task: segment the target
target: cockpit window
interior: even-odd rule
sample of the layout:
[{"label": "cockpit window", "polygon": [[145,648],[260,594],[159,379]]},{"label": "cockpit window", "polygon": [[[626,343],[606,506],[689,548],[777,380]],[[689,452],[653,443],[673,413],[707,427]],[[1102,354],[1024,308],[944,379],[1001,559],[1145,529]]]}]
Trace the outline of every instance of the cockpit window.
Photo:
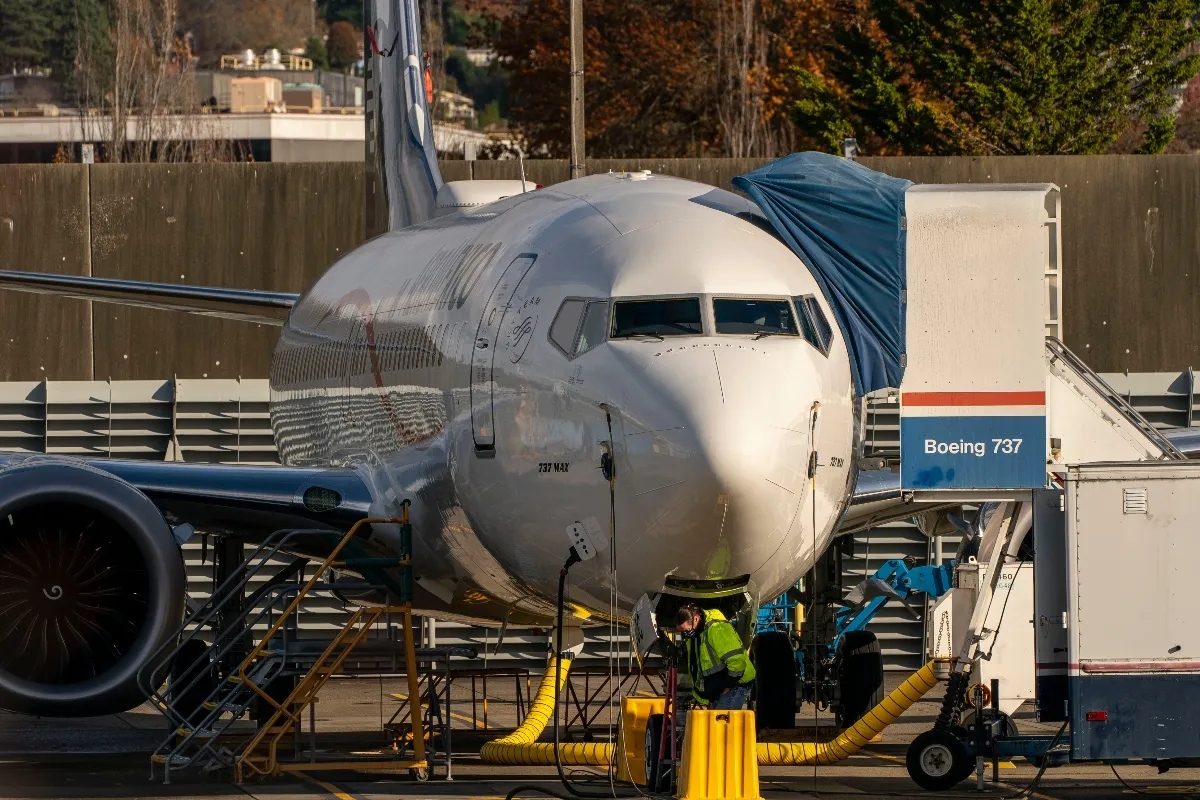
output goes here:
[{"label": "cockpit window", "polygon": [[793,315],[791,304],[786,300],[715,298],[713,304],[715,326],[717,334],[755,334],[796,336],[798,332]]},{"label": "cockpit window", "polygon": [[814,295],[806,295],[794,298],[803,337],[824,355],[828,357],[832,341],[832,329]]},{"label": "cockpit window", "polygon": [[608,323],[608,302],[603,300],[568,299],[563,302],[550,328],[550,339],[565,355],[571,358],[587,352],[603,342]]},{"label": "cockpit window", "polygon": [[602,301],[591,301],[587,305],[575,350],[575,355],[580,355],[592,349],[603,342],[608,325],[609,309],[609,303]]},{"label": "cockpit window", "polygon": [[615,303],[610,338],[625,338],[645,335],[658,337],[702,334],[702,328],[700,298],[675,298],[669,299],[620,301]]},{"label": "cockpit window", "polygon": [[569,357],[573,354],[576,336],[586,303],[582,300],[565,300],[560,308],[550,328],[550,340]]}]

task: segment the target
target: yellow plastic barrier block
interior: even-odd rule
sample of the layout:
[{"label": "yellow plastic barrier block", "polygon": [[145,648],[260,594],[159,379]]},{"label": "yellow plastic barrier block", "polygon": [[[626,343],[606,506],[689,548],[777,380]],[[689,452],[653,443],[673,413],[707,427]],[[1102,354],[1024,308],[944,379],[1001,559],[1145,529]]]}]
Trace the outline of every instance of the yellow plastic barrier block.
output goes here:
[{"label": "yellow plastic barrier block", "polygon": [[678,782],[678,799],[683,800],[760,800],[754,712],[749,711],[720,711],[694,710],[688,712]]},{"label": "yellow plastic barrier block", "polygon": [[645,751],[646,731],[651,714],[664,714],[666,701],[664,697],[648,698],[626,696],[622,698],[620,740],[617,763],[617,780],[644,785],[646,772]]}]

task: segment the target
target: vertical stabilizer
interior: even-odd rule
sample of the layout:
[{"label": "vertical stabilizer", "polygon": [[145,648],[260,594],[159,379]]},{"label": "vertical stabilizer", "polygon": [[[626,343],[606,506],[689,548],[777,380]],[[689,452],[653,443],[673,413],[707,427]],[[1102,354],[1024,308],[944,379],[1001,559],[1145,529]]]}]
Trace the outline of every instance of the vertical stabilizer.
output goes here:
[{"label": "vertical stabilizer", "polygon": [[427,103],[418,0],[364,0],[366,88],[365,109],[366,135],[366,236],[370,237],[412,225],[434,217],[437,191],[443,185],[436,158],[431,117]]}]

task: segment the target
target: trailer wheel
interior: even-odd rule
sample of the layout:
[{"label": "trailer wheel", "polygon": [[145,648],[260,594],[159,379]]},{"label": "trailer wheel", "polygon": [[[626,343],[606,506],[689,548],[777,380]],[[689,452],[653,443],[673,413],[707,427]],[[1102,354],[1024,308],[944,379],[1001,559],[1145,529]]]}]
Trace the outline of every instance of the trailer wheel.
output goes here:
[{"label": "trailer wheel", "polygon": [[883,700],[885,695],[882,656],[876,636],[868,631],[851,631],[844,633],[838,644],[837,656],[840,703],[837,709],[837,723],[843,729],[851,726],[868,711]]},{"label": "trailer wheel", "polygon": [[[665,714],[651,714],[647,721],[645,745],[645,762],[646,774],[644,783],[648,791],[654,793],[670,793],[670,779],[659,766],[663,756],[660,750],[662,730]],[[655,785],[656,772],[658,776],[657,785]]]},{"label": "trailer wheel", "polygon": [[906,757],[906,768],[911,778],[922,788],[929,791],[944,791],[958,784],[969,775],[973,767],[973,760],[966,745],[951,732],[938,729],[934,729],[918,735],[909,746]]},{"label": "trailer wheel", "polygon": [[767,631],[756,635],[752,644],[752,654],[756,672],[755,687],[755,716],[757,729],[790,729],[795,727],[796,711],[796,660],[789,636],[781,631]]}]

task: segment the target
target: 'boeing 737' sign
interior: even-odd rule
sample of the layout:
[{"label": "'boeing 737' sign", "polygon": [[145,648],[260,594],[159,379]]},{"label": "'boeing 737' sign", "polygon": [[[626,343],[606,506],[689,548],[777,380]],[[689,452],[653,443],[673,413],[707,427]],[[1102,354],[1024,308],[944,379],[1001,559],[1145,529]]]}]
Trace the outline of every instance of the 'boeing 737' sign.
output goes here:
[{"label": "'boeing 737' sign", "polygon": [[901,488],[917,490],[950,489],[1011,489],[1042,488],[1045,483],[1046,425],[1044,392],[1026,391],[1022,392],[905,392],[901,399]]}]

